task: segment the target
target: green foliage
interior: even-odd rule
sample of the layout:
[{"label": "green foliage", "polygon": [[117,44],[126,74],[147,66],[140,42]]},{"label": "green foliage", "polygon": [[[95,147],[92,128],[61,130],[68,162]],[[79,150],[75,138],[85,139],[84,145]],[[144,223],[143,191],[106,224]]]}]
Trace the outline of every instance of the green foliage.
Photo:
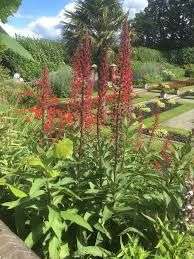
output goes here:
[{"label": "green foliage", "polygon": [[[125,155],[118,167],[116,175],[114,180],[114,160],[112,150],[114,150],[107,134],[103,135],[100,150],[101,163],[99,167],[99,157],[96,152],[95,143],[95,136],[91,133],[87,135],[87,140],[84,145],[84,151],[82,159],[77,162],[76,155],[77,136],[72,136],[74,142],[66,138],[43,148],[36,144],[38,137],[36,129],[40,126],[31,123],[27,124],[18,119],[11,119],[14,113],[10,111],[4,123],[0,143],[0,167],[1,171],[0,178],[2,191],[0,197],[6,215],[12,214],[15,219],[17,234],[25,240],[28,246],[33,248],[41,257],[54,259],[67,257],[74,258],[78,257],[89,258],[97,257],[106,258],[145,258],[149,255],[163,255],[163,247],[167,248],[166,253],[173,251],[179,246],[177,254],[190,251],[179,231],[182,226],[181,210],[184,200],[185,181],[190,165],[187,148],[175,149],[171,155],[172,163],[170,167],[159,173],[153,168],[154,159],[162,159],[156,151],[151,151],[147,145],[139,152],[134,151],[132,142],[136,142],[136,136],[127,125],[125,131],[128,140],[125,144]],[[159,216],[162,222],[169,221],[164,226],[172,235],[176,235],[173,242],[166,247],[165,230],[156,224]],[[173,227],[168,229],[168,224]]]},{"label": "green foliage", "polygon": [[142,47],[136,47],[135,49],[134,47],[133,58],[135,61],[139,61],[144,63],[149,62],[158,62],[163,63],[167,61],[166,57],[165,56],[165,52],[163,52],[159,50],[153,49]]},{"label": "green foliage", "polygon": [[171,63],[178,64],[190,64],[194,63],[194,48],[181,48],[179,49],[173,49],[168,51],[168,58]]},{"label": "green foliage", "polygon": [[147,47],[165,49],[169,49],[187,47],[193,46],[193,15],[192,11],[194,7],[193,0],[178,0],[180,1],[174,0],[167,1],[155,0],[148,0],[148,5],[145,10],[137,14],[135,19],[133,21],[137,36],[136,40],[136,44]]},{"label": "green foliage", "polygon": [[25,108],[30,107],[35,104],[36,104],[36,102],[35,98],[28,96],[22,96],[27,92],[33,92],[32,86],[26,83],[18,82],[15,81],[11,79],[8,80],[0,82],[0,85],[1,97],[4,103],[11,105],[11,107],[20,107]]},{"label": "green foliage", "polygon": [[70,18],[68,22],[64,21],[64,26],[63,39],[71,57],[74,52],[77,46],[79,41],[83,36],[86,31],[89,32],[90,36],[91,36],[96,48],[96,55],[98,56],[101,50],[106,46],[113,47],[116,40],[116,34],[121,27],[122,22],[124,18],[124,14],[122,8],[121,2],[117,0],[105,1],[107,0],[84,0],[86,1],[77,0],[75,7],[75,12],[66,12],[66,17]]},{"label": "green foliage", "polygon": [[145,62],[135,61],[133,65],[134,73],[134,79],[136,84],[144,85],[146,83],[159,83],[163,81],[170,81],[176,79],[183,78],[185,73],[184,69],[181,68],[167,63],[149,62]]},{"label": "green foliage", "polygon": [[13,73],[16,72],[20,73],[25,80],[30,81],[38,78],[43,68],[46,66],[52,71],[57,70],[60,64],[64,62],[65,56],[63,47],[60,43],[47,40],[43,40],[17,37],[17,40],[24,48],[30,52],[33,57],[34,61],[27,61],[11,51],[6,51],[2,58],[2,64],[10,69]]},{"label": "green foliage", "polygon": [[21,47],[23,46],[16,41],[18,40],[16,40],[5,33],[0,32],[0,45],[5,47],[6,48],[11,50],[16,54],[25,59],[29,61],[30,60],[32,61],[33,59],[30,53],[23,47]]},{"label": "green foliage", "polygon": [[53,72],[50,73],[50,78],[53,89],[54,92],[56,96],[61,97],[68,97],[69,95],[70,88],[72,77],[72,70],[70,66],[66,65],[61,65],[57,71]]},{"label": "green foliage", "polygon": [[9,71],[9,70],[1,66],[0,67],[0,81],[2,82],[9,79],[10,78]]},{"label": "green foliage", "polygon": [[185,71],[185,77],[192,77],[193,79],[194,75],[194,68],[189,67],[191,68],[186,68]]},{"label": "green foliage", "polygon": [[2,22],[6,22],[8,17],[17,11],[17,10],[21,3],[21,0],[8,0],[10,1],[5,0],[1,0],[0,5],[0,19]]},{"label": "green foliage", "polygon": [[158,218],[155,223],[156,228],[158,229],[158,233],[161,235],[160,240],[157,246],[156,247],[156,254],[155,258],[164,258],[162,257],[169,258],[175,258],[179,259],[184,258],[188,259],[192,258],[193,243],[194,241],[193,237],[186,233],[178,231],[177,230],[172,228],[168,222],[163,222]]}]

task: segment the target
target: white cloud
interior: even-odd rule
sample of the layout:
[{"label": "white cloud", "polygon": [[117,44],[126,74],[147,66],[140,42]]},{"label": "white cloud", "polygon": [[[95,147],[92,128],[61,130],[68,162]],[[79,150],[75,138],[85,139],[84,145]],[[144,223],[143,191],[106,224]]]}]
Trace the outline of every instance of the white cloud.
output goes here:
[{"label": "white cloud", "polygon": [[[16,17],[26,19],[33,20],[24,27],[22,28],[19,28],[9,24],[4,24],[0,23],[4,29],[8,33],[12,36],[15,36],[16,34],[24,36],[34,37],[39,38],[59,38],[61,34],[61,21],[64,20],[64,9],[63,9],[55,16],[43,16],[38,18],[33,21],[34,16],[33,18],[31,15],[23,15],[19,13],[16,13]],[[135,13],[139,12],[139,11],[144,9],[147,4],[147,0],[124,0],[124,5],[123,3],[124,9],[125,11],[129,10],[129,15],[131,18],[134,17]],[[75,9],[75,3],[74,1],[70,1],[65,7],[66,12],[67,11],[74,11]]]},{"label": "white cloud", "polygon": [[21,14],[19,11],[15,13],[14,16],[15,17],[19,19],[31,20],[35,18],[33,15],[27,14],[23,15],[25,14]]},{"label": "white cloud", "polygon": [[124,0],[123,6],[124,4],[124,9],[125,11],[129,11],[129,14],[130,18],[133,18],[137,12],[138,12],[142,10],[146,7],[148,3],[147,0]]},{"label": "white cloud", "polygon": [[28,26],[24,28],[17,28],[13,26],[8,24],[3,24],[0,20],[0,25],[10,36],[15,37],[15,35],[27,36],[30,37],[35,38],[33,37],[37,38],[41,37],[40,36],[34,32],[29,28],[28,27]]},{"label": "white cloud", "polygon": [[[15,35],[18,35],[35,38],[56,38],[60,37],[61,31],[61,21],[63,16],[64,10],[63,8],[56,16],[43,16],[38,18],[33,21],[26,23],[28,24],[24,27],[18,27],[8,24],[10,23],[3,24],[0,20],[0,26],[11,36],[15,37]],[[16,13],[15,16],[16,18],[21,19],[19,18],[33,20],[33,17],[29,15],[21,15],[20,13]],[[66,5],[67,10],[72,11],[74,7],[74,3],[70,3]]]}]

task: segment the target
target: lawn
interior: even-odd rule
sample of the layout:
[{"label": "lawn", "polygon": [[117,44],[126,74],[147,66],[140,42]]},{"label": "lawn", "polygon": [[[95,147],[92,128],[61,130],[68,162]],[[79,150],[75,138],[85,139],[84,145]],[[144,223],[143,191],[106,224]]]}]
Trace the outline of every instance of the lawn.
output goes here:
[{"label": "lawn", "polygon": [[[194,103],[182,102],[181,101],[181,105],[175,108],[168,111],[166,111],[160,114],[160,124],[173,118],[181,114],[191,110],[194,109]],[[153,124],[155,118],[153,115],[152,117],[145,119],[144,123],[146,127],[151,127]],[[182,132],[182,129],[181,130]]]},{"label": "lawn", "polygon": [[157,98],[155,94],[153,93],[147,93],[143,95],[140,95],[138,94],[134,101],[134,104],[146,102],[152,99]]}]

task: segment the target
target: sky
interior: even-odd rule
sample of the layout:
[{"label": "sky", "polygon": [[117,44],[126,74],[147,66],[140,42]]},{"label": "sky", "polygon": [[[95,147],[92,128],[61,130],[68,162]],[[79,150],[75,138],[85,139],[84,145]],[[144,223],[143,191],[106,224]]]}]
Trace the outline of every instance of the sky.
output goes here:
[{"label": "sky", "polygon": [[[74,10],[74,0],[23,0],[21,5],[14,17],[9,18],[8,22],[3,25],[0,21],[0,25],[12,36],[14,36],[17,34],[22,36],[26,36],[40,38],[44,38],[55,39],[60,38],[61,32],[61,28],[60,24],[61,20],[64,20],[64,15],[63,17],[64,9],[72,11]],[[134,17],[135,13],[145,8],[147,4],[147,0],[123,0],[123,6],[124,10],[129,10],[130,17]]]}]

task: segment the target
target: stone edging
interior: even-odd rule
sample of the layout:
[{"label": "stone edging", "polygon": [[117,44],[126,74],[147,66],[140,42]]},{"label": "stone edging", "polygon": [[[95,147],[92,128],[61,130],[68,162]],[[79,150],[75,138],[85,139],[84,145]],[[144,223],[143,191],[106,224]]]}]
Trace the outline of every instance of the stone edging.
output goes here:
[{"label": "stone edging", "polygon": [[36,255],[28,248],[26,246],[23,241],[18,238],[14,233],[12,233],[10,229],[0,220],[0,259],[41,259]]}]

